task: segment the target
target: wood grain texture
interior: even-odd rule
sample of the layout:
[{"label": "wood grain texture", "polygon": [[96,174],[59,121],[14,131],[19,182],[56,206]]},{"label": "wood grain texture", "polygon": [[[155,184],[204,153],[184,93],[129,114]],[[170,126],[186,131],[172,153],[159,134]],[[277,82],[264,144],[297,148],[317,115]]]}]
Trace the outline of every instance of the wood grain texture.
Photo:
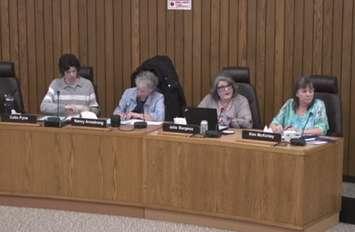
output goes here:
[{"label": "wood grain texture", "polygon": [[[115,131],[109,133],[97,130],[83,130],[76,128],[71,128],[60,130],[50,129],[38,127],[34,128],[26,128],[6,126],[1,126],[0,134],[2,151],[0,157],[0,163],[1,169],[0,174],[1,192],[8,192],[14,194],[33,195],[41,197],[57,197],[87,200],[92,201],[105,201],[134,204],[138,205],[142,203],[142,133],[131,133]],[[14,145],[21,144],[21,146]]]},{"label": "wood grain texture", "polygon": [[248,221],[261,222],[271,225],[286,225],[292,227],[302,227],[320,218],[334,214],[340,210],[340,201],[342,162],[342,143],[330,144],[328,148],[319,149],[309,147],[305,149],[281,148],[273,148],[267,143],[256,146],[254,142],[243,142],[236,136],[223,140],[204,140],[164,134],[155,133],[145,138],[144,159],[144,171],[143,176],[145,185],[144,202],[151,208],[161,210],[168,210],[234,219],[247,218]]},{"label": "wood grain texture", "polygon": [[334,75],[338,78],[344,119],[344,174],[355,176],[355,156],[354,133],[349,129],[355,126],[351,120],[354,110],[355,102],[350,100],[353,83],[350,79],[353,75],[355,32],[354,0],[194,0],[192,11],[167,11],[166,0],[45,0],[19,0],[15,1],[0,0],[0,60],[10,60],[15,62],[16,75],[21,81],[25,107],[28,112],[37,113],[42,99],[52,79],[58,77],[58,57],[65,52],[72,52],[79,56],[82,64],[93,66],[98,89],[99,102],[104,116],[110,116],[124,90],[130,86],[130,74],[143,60],[158,54],[170,56],[175,64],[189,105],[197,105],[204,96],[209,92],[215,73],[225,66],[250,66],[252,84],[256,87],[263,123],[268,124],[286,99],[290,97],[292,84],[300,75],[312,73]]},{"label": "wood grain texture", "polygon": [[342,184],[342,139],[336,139],[334,143],[318,146],[293,147],[289,145],[285,147],[278,147],[269,142],[242,140],[240,130],[233,135],[215,139],[192,138],[188,135],[179,135],[162,132],[155,127],[142,130],[126,131],[108,128],[86,128],[70,126],[63,128],[47,128],[38,126],[7,123],[0,123],[0,195],[7,196],[79,201],[137,207],[147,210],[167,210],[178,213],[194,214],[200,216],[253,224],[257,226],[267,226],[283,228],[289,231],[303,231],[311,225],[321,223],[324,219],[339,213]]}]

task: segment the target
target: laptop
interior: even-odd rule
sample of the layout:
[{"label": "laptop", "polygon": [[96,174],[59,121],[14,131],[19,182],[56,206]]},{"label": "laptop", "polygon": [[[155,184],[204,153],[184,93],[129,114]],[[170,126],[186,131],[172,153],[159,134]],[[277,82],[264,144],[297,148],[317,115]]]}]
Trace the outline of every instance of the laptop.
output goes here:
[{"label": "laptop", "polygon": [[184,115],[188,124],[196,125],[200,126],[200,124],[202,120],[206,120],[208,123],[208,130],[216,130],[221,131],[229,128],[226,126],[218,126],[217,119],[217,109],[211,108],[190,107],[186,107],[188,108],[185,108]]}]

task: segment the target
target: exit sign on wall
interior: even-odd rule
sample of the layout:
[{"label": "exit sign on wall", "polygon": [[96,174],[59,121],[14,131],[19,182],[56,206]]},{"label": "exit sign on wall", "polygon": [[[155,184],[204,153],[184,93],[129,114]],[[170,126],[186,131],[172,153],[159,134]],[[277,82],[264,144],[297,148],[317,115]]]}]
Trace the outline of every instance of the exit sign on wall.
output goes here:
[{"label": "exit sign on wall", "polygon": [[192,8],[192,0],[167,0],[167,6],[168,10],[191,10]]}]

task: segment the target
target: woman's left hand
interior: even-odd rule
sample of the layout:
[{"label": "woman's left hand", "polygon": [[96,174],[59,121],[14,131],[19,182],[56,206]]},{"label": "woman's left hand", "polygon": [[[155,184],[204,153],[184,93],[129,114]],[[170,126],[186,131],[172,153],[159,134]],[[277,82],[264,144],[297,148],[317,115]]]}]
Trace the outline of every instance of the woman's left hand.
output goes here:
[{"label": "woman's left hand", "polygon": [[136,113],[134,112],[128,112],[126,115],[127,119],[143,119],[143,114]]},{"label": "woman's left hand", "polygon": [[139,119],[146,120],[148,121],[152,119],[150,115],[148,114],[143,114],[131,112],[127,113],[127,114],[130,120],[131,119]]}]

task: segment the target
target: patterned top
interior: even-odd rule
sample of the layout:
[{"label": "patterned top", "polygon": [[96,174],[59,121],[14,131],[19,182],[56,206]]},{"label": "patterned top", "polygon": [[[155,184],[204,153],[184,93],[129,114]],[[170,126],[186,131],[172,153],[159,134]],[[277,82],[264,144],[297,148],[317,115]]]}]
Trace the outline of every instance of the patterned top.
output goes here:
[{"label": "patterned top", "polygon": [[[315,99],[314,104],[308,109],[304,115],[297,115],[293,108],[294,100],[289,98],[284,105],[283,105],[278,114],[272,121],[271,124],[281,125],[284,127],[293,127],[302,130],[303,128],[308,129],[315,128],[319,128],[321,131],[321,135],[325,135],[329,129],[329,126],[326,111],[325,105],[323,101],[319,99]],[[308,122],[306,121],[309,116]]]},{"label": "patterned top", "polygon": [[211,94],[208,94],[201,102],[198,106],[199,107],[209,108],[213,108],[217,109],[218,121],[219,125],[227,126],[234,128],[252,128],[252,117],[249,104],[247,99],[243,95],[238,94],[233,98],[230,105],[225,109],[221,110],[218,106],[218,102],[213,98]]},{"label": "patterned top", "polygon": [[64,78],[59,78],[52,81],[50,85],[47,93],[42,101],[40,108],[41,112],[45,114],[53,115],[57,114],[58,106],[58,96],[57,92],[59,91],[59,113],[61,116],[65,115],[65,105],[73,104],[77,105],[81,105],[89,107],[89,110],[97,114],[99,113],[99,107],[96,98],[95,92],[91,81],[81,77],[79,79],[75,85],[72,85],[65,83]]},{"label": "patterned top", "polygon": [[[144,112],[145,114],[149,114],[152,118],[153,121],[164,121],[165,113],[164,96],[160,93],[156,91],[153,91],[148,97],[145,102],[144,105]],[[137,89],[135,86],[134,88],[130,88],[124,91],[124,92],[119,103],[119,104],[114,111],[113,114],[124,113],[132,112],[136,107],[137,105]]]}]

